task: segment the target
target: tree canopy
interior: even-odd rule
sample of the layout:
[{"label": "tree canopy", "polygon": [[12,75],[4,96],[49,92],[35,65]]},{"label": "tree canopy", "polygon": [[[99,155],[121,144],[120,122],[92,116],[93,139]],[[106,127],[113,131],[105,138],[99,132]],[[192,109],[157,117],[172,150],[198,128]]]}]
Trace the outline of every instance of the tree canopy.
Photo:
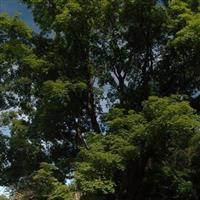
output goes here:
[{"label": "tree canopy", "polygon": [[0,93],[1,125],[9,127],[10,134],[0,133],[0,185],[9,187],[12,191],[13,199],[56,200],[74,199],[76,195],[83,199],[128,200],[159,199],[196,200],[200,198],[199,175],[199,149],[200,73],[200,4],[199,0],[50,0],[20,0],[31,10],[35,22],[40,28],[39,33],[32,30],[26,23],[21,20],[19,15],[11,16],[5,13],[0,13]]}]

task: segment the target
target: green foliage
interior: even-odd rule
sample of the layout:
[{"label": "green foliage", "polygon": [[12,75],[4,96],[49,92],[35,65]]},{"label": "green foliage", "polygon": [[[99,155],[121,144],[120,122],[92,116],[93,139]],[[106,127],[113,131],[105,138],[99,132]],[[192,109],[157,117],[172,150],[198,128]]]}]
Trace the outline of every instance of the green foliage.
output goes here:
[{"label": "green foliage", "polygon": [[68,186],[59,181],[56,177],[57,175],[57,171],[58,169],[53,165],[46,163],[41,163],[39,170],[35,172],[35,174],[28,180],[29,182],[22,185],[18,189],[20,196],[22,200],[34,198],[34,199],[43,200],[70,200],[74,199],[74,190],[73,185]]},{"label": "green foliage", "polygon": [[55,166],[45,163],[41,163],[40,169],[39,169],[33,177],[33,183],[34,193],[36,194],[37,198],[38,199],[57,200],[70,200],[74,199],[74,197],[73,186],[68,186],[58,181],[58,180],[55,176],[56,169]]},{"label": "green foliage", "polygon": [[8,198],[6,196],[0,195],[0,200],[8,200]]},{"label": "green foliage", "polygon": [[74,200],[75,194],[76,193],[72,191],[74,190],[72,189],[68,186],[60,184],[56,184],[58,185],[55,185],[55,188],[51,194],[49,195],[48,200]]},{"label": "green foliage", "polygon": [[[199,98],[200,72],[198,68],[200,61],[200,41],[199,0],[167,0],[163,1],[149,0],[42,0],[20,0],[31,10],[34,20],[40,28],[39,33],[35,33],[17,16],[11,17],[6,14],[0,14],[0,101],[1,117],[0,121],[10,129],[10,134],[6,136],[0,133],[0,184],[11,187],[16,193],[15,198],[47,200],[74,199],[74,193],[82,195],[81,199],[119,199],[140,200],[149,199],[158,200],[163,199],[198,200],[200,191],[199,182],[200,177],[199,162],[199,116],[193,113],[200,110]],[[64,181],[67,174],[74,175],[75,185],[65,186]],[[110,111],[104,114],[106,101]],[[169,98],[173,93],[178,95]],[[186,98],[189,102],[181,101]],[[149,97],[155,95],[160,97]]]},{"label": "green foliage", "polygon": [[[121,199],[130,197],[140,199],[140,197],[154,199],[169,199],[169,197],[173,199],[192,199],[196,198],[195,194],[194,183],[191,182],[191,173],[192,171],[190,157],[191,159],[190,149],[193,148],[189,142],[196,138],[199,134],[200,121],[198,116],[194,114],[194,110],[189,106],[188,102],[180,102],[173,98],[167,98],[150,97],[144,104],[143,111],[139,114],[132,111],[128,113],[122,110],[118,109],[111,110],[106,117],[109,131],[105,135],[97,136],[90,136],[89,139],[90,150],[82,149],[79,155],[79,161],[76,167],[76,181],[79,188],[89,200],[94,195],[103,199],[109,194]],[[134,191],[140,188],[141,194],[135,195]],[[134,179],[129,181],[129,176],[134,173]],[[137,188],[129,188],[130,182]],[[140,166],[139,169],[135,166]]]},{"label": "green foliage", "polygon": [[[197,77],[199,76],[199,72],[196,67],[199,63],[199,54],[198,56],[199,48],[199,43],[198,39],[199,31],[199,10],[198,5],[195,10],[192,5],[195,1],[193,3],[190,1],[175,0],[169,2],[168,19],[169,37],[167,47],[166,45],[165,55],[163,55],[163,59],[161,62],[162,69],[159,70],[158,77],[160,92],[163,95],[168,95],[173,93],[186,94],[189,96],[191,96],[195,90],[192,85],[196,85],[198,89],[199,82],[198,84],[199,79]],[[164,78],[166,73],[168,78]],[[198,105],[194,106],[198,109]],[[174,87],[170,87],[171,84]],[[198,1],[195,2],[198,4]]]},{"label": "green foliage", "polygon": [[175,45],[182,45],[186,44],[191,46],[192,48],[192,45],[194,50],[198,50],[199,48],[199,41],[200,23],[200,14],[196,14],[192,16],[191,16],[187,22],[187,25],[177,33],[177,37],[174,42],[175,42]]}]

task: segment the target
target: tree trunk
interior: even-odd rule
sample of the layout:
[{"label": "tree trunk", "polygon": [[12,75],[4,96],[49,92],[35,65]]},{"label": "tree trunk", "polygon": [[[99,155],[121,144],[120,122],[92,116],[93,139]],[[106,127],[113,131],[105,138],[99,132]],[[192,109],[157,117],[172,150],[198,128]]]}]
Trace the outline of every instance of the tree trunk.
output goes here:
[{"label": "tree trunk", "polygon": [[92,76],[90,72],[90,70],[88,66],[87,68],[87,85],[88,89],[87,94],[87,108],[89,116],[91,120],[92,129],[97,133],[101,133],[100,127],[98,122],[97,121],[96,107],[95,102],[93,87]]}]

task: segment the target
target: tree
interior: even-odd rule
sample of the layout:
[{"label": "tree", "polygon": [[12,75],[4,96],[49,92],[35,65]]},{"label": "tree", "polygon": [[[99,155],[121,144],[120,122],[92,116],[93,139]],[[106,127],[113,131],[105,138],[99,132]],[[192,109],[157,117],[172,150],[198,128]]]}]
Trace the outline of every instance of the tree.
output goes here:
[{"label": "tree", "polygon": [[70,200],[74,199],[75,193],[74,189],[72,184],[69,186],[62,184],[59,179],[59,172],[57,168],[53,165],[46,163],[41,163],[39,168],[34,174],[34,175],[25,180],[25,178],[18,186],[17,191],[12,198],[15,199],[19,198],[20,200],[31,199],[36,200],[34,199],[41,200]]},{"label": "tree", "polygon": [[101,73],[100,78],[102,83],[111,85],[110,95],[114,98],[114,102],[117,98],[120,102],[121,107],[128,109],[132,108],[137,109],[141,109],[141,103],[151,92],[151,83],[154,79],[155,70],[157,65],[157,60],[159,59],[162,47],[166,43],[167,29],[167,22],[166,9],[155,1],[144,0],[146,1],[135,0],[137,1],[110,1],[105,8],[105,16],[103,19],[103,26],[99,31],[100,36],[97,47],[97,52],[95,56],[98,64],[101,68]]},{"label": "tree", "polygon": [[[160,62],[160,67],[158,70],[157,80],[159,81],[160,93],[162,95],[169,95],[173,93],[186,94],[190,97],[198,91],[198,81],[199,73],[198,69],[199,61],[199,56],[197,52],[199,52],[199,43],[198,38],[199,30],[199,11],[193,11],[190,5],[187,1],[171,1],[169,5],[169,29],[171,37],[168,40],[168,44],[164,51],[163,58]],[[196,106],[197,110],[199,108]]]},{"label": "tree", "polygon": [[[19,16],[11,17],[5,14],[0,14],[0,100],[2,113],[1,122],[10,127],[10,136],[0,135],[0,183],[12,187],[14,191],[19,191],[19,186],[24,182],[43,182],[45,175],[51,178],[46,184],[33,191],[26,188],[23,195],[41,195],[37,198],[50,198],[49,195],[55,193],[54,197],[66,190],[64,183],[69,174],[75,174],[77,185],[83,194],[82,198],[101,198],[141,199],[150,196],[155,199],[167,198],[182,199],[198,199],[198,160],[196,156],[198,151],[198,141],[191,139],[198,129],[198,121],[187,103],[179,103],[174,99],[165,98],[161,99],[151,98],[142,107],[142,102],[153,94],[159,96],[169,96],[173,94],[180,94],[182,99],[187,98],[193,107],[199,111],[199,98],[195,98],[199,91],[199,35],[199,5],[198,0],[172,0],[168,1],[144,0],[65,0],[61,1],[53,0],[21,0],[32,11],[34,19],[40,28],[40,33],[35,33],[26,24],[21,21]],[[102,101],[106,98],[110,104],[111,111],[106,118],[107,124],[103,119],[104,115]],[[52,165],[61,173],[59,177],[52,175]],[[180,171],[181,162],[173,160],[183,160],[185,168]],[[77,155],[81,149],[80,160],[76,167]],[[85,178],[88,173],[92,174],[90,181]],[[188,143],[190,140],[195,144],[193,149]],[[58,190],[51,182],[59,184]],[[41,163],[49,163],[41,168]],[[83,135],[89,135],[86,141]],[[191,150],[191,154],[187,153],[187,148]],[[47,165],[47,171],[41,169]],[[165,183],[170,187],[167,191]],[[97,89],[100,85],[104,89]],[[33,186],[28,184],[29,189]],[[104,170],[100,170],[100,165]]]},{"label": "tree", "polygon": [[[192,171],[191,162],[191,150],[194,148],[191,142],[195,138],[199,138],[199,130],[200,122],[197,115],[194,114],[194,110],[189,106],[188,102],[181,101],[176,98],[166,98],[150,97],[143,105],[143,110],[140,114],[132,111],[128,113],[120,109],[114,109],[110,111],[106,117],[108,128],[108,134],[99,136],[90,136],[90,151],[82,149],[79,155],[80,160],[77,164],[76,175],[77,184],[83,193],[83,199],[147,199],[145,198],[154,199],[198,199],[198,190],[195,189],[195,182],[192,181],[191,175]],[[194,156],[196,153],[193,150]]]}]

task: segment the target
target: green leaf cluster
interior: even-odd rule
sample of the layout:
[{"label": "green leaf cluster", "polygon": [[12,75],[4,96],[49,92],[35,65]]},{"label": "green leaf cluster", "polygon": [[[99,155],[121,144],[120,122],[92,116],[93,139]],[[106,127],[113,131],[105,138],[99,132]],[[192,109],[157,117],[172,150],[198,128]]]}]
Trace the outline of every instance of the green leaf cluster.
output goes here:
[{"label": "green leaf cluster", "polygon": [[[191,178],[193,169],[191,151],[194,147],[190,144],[199,134],[200,122],[198,116],[194,114],[194,110],[189,106],[188,102],[183,101],[179,101],[175,98],[166,98],[151,97],[143,104],[143,110],[140,114],[132,111],[126,112],[120,109],[114,109],[109,112],[106,117],[108,127],[108,131],[105,135],[97,136],[89,136],[89,150],[81,149],[76,167],[76,174],[75,179],[80,190],[83,194],[83,198],[91,199],[95,196],[103,199],[110,195],[114,198],[127,198],[132,195],[132,197],[139,198],[139,197],[153,199],[168,199],[169,197],[173,199],[193,199],[197,198],[195,194],[195,185]],[[134,196],[137,189],[143,190],[138,196]],[[129,189],[129,181],[136,186]],[[134,178],[129,180],[131,175],[134,174]]]}]

